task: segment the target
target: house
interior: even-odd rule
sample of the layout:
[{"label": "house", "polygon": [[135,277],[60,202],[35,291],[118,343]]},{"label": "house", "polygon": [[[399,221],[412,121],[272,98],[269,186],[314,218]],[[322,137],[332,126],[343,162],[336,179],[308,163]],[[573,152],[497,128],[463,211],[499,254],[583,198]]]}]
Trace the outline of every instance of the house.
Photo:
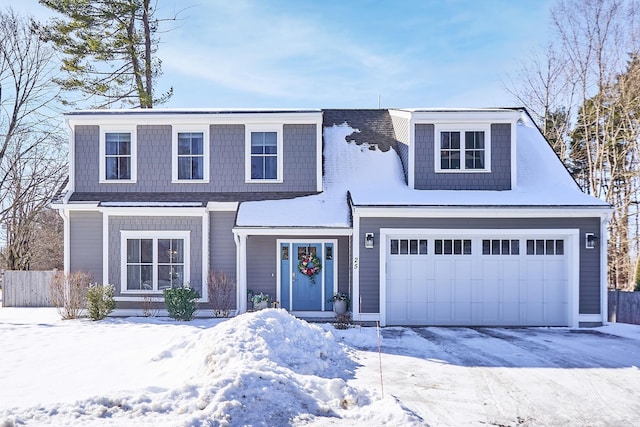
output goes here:
[{"label": "house", "polygon": [[[333,316],[328,298],[337,291],[351,294],[354,319],[389,325],[583,326],[606,323],[607,222],[611,211],[607,203],[582,193],[526,112],[519,108],[480,109],[278,110],[100,110],[69,112],[65,117],[70,130],[70,178],[67,190],[55,204],[65,223],[65,271],[89,271],[98,282],[116,285],[117,314],[137,314],[145,300],[162,301],[162,289],[187,284],[202,294],[201,313],[208,307],[207,277],[212,270],[235,280],[234,313],[248,311],[247,290],[269,293],[282,307],[299,316],[317,318]],[[314,274],[303,274],[301,262],[313,256],[322,268]]]}]

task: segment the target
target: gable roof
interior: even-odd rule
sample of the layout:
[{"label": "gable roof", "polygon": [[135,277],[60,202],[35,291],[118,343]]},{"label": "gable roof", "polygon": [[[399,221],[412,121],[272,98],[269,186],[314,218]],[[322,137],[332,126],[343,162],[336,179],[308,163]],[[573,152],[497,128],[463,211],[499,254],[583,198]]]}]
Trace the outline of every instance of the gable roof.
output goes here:
[{"label": "gable roof", "polygon": [[[382,146],[390,142],[391,135],[382,127],[378,130],[354,129],[346,124],[384,123],[384,114],[370,111],[328,110],[324,131],[324,192],[317,195],[287,200],[261,201],[242,203],[238,212],[236,226],[259,227],[346,227],[350,226],[350,211],[346,198],[348,194],[354,206],[396,207],[471,208],[493,207],[530,208],[609,208],[608,203],[582,192],[530,118],[525,113],[516,127],[517,185],[511,190],[493,191],[471,190],[416,190],[408,188],[405,182],[400,160],[395,150],[382,151],[375,140],[376,134],[381,135]],[[361,135],[360,146],[352,135]]]}]

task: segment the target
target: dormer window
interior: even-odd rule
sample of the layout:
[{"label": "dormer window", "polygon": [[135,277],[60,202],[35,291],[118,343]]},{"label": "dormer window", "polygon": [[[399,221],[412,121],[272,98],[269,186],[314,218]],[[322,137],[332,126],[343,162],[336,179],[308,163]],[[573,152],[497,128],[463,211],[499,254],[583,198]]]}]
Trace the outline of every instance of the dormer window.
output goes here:
[{"label": "dormer window", "polygon": [[435,158],[435,168],[436,172],[486,172],[490,171],[490,136],[489,128],[475,127],[458,127],[452,128],[446,127],[441,127],[436,131]]}]

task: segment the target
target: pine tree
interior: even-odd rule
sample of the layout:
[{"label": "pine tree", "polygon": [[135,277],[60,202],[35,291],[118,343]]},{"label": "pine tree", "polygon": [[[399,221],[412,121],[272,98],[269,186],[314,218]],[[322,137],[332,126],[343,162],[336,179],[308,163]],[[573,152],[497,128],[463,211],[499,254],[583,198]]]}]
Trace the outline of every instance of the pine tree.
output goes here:
[{"label": "pine tree", "polygon": [[53,18],[48,25],[38,28],[45,40],[52,41],[63,55],[62,70],[65,76],[56,80],[66,91],[78,91],[98,109],[117,104],[147,108],[166,102],[172,95],[173,89],[159,96],[155,96],[154,84],[161,71],[161,61],[156,57],[158,40],[155,36],[160,21],[154,17],[155,10],[150,4],[150,0],[40,0],[41,4],[61,14],[64,18]]}]

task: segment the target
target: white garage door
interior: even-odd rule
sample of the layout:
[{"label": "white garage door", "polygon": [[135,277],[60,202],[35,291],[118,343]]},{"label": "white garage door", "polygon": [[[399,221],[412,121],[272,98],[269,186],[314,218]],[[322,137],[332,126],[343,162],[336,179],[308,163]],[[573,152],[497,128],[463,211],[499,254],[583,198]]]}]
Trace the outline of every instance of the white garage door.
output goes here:
[{"label": "white garage door", "polygon": [[515,236],[465,237],[399,237],[390,236],[386,241],[386,325],[446,325],[561,326],[569,324],[568,313],[569,279],[567,244],[565,239],[551,236],[519,237]]}]

